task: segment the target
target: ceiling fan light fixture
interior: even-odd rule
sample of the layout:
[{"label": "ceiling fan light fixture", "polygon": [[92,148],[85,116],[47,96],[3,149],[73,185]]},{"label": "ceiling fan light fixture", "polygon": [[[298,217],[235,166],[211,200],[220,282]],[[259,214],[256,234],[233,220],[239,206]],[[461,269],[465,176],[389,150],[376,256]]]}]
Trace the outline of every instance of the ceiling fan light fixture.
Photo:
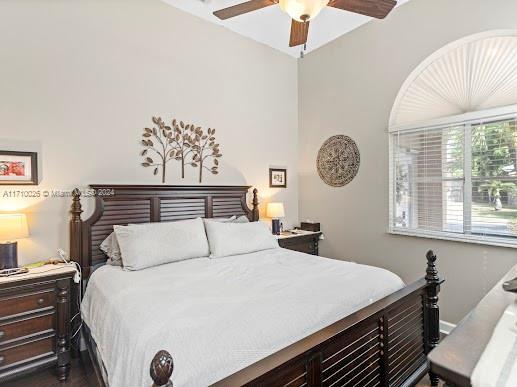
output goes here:
[{"label": "ceiling fan light fixture", "polygon": [[322,9],[328,5],[329,0],[279,0],[280,8],[285,12],[293,19],[299,22],[303,22],[314,19],[318,15]]}]

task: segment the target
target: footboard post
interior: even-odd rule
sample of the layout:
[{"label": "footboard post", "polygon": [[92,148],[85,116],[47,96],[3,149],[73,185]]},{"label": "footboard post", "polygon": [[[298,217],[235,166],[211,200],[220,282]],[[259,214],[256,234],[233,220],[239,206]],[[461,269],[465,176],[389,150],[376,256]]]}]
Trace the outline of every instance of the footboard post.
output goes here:
[{"label": "footboard post", "polygon": [[150,368],[150,374],[154,384],[150,387],[173,387],[173,383],[170,379],[174,368],[173,359],[169,352],[164,350],[160,350],[154,357],[151,363]]},{"label": "footboard post", "polygon": [[[427,266],[425,279],[427,283],[424,310],[425,353],[427,354],[438,345],[440,337],[439,322],[439,317],[438,296],[440,289],[440,285],[443,281],[439,277],[435,262],[437,258],[433,251],[429,250],[426,255],[427,261]],[[438,376],[431,372],[429,372],[430,381],[432,386],[437,386],[439,381]]]}]

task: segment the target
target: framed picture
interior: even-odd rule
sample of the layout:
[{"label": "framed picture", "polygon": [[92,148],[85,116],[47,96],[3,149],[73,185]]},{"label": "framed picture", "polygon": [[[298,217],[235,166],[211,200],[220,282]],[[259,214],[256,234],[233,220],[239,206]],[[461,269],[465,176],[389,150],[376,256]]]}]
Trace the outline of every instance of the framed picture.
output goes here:
[{"label": "framed picture", "polygon": [[38,185],[37,152],[35,152],[0,151],[0,185]]},{"label": "framed picture", "polygon": [[286,188],[287,186],[287,170],[285,169],[271,168],[269,170],[269,186],[272,188]]}]

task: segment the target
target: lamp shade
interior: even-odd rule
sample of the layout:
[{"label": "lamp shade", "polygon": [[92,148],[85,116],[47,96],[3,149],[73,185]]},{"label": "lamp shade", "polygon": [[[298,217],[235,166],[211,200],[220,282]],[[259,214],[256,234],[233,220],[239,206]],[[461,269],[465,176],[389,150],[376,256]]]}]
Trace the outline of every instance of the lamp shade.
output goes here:
[{"label": "lamp shade", "polygon": [[8,241],[25,238],[29,236],[29,234],[26,216],[25,214],[0,214],[0,241]]},{"label": "lamp shade", "polygon": [[330,0],[280,0],[279,3],[282,10],[288,14],[293,19],[299,22],[301,22],[315,18],[323,8],[327,6]]},{"label": "lamp shade", "polygon": [[285,215],[283,203],[277,202],[267,203],[266,214],[267,218],[275,218],[275,219],[279,218],[283,218]]}]

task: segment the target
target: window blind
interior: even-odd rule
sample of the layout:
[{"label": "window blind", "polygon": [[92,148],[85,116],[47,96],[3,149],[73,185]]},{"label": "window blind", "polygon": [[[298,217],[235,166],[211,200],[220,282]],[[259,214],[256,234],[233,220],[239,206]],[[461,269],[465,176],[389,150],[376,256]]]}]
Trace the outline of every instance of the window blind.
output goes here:
[{"label": "window blind", "polygon": [[446,236],[453,239],[477,239],[504,238],[506,243],[516,243],[517,231],[517,124],[515,118],[510,120],[476,123],[469,122],[436,128],[421,128],[390,133],[390,204],[390,230],[414,235],[431,236]]},{"label": "window blind", "polygon": [[503,121],[472,125],[471,131],[472,141],[472,212],[471,229],[472,233],[487,236],[517,236],[517,161],[516,157],[517,141],[517,129],[516,120]]},{"label": "window blind", "polygon": [[454,127],[438,129],[428,129],[404,133],[394,133],[393,138],[393,150],[394,204],[393,226],[413,230],[463,232],[463,185],[464,181],[463,164],[463,142],[464,132],[462,127]]}]

